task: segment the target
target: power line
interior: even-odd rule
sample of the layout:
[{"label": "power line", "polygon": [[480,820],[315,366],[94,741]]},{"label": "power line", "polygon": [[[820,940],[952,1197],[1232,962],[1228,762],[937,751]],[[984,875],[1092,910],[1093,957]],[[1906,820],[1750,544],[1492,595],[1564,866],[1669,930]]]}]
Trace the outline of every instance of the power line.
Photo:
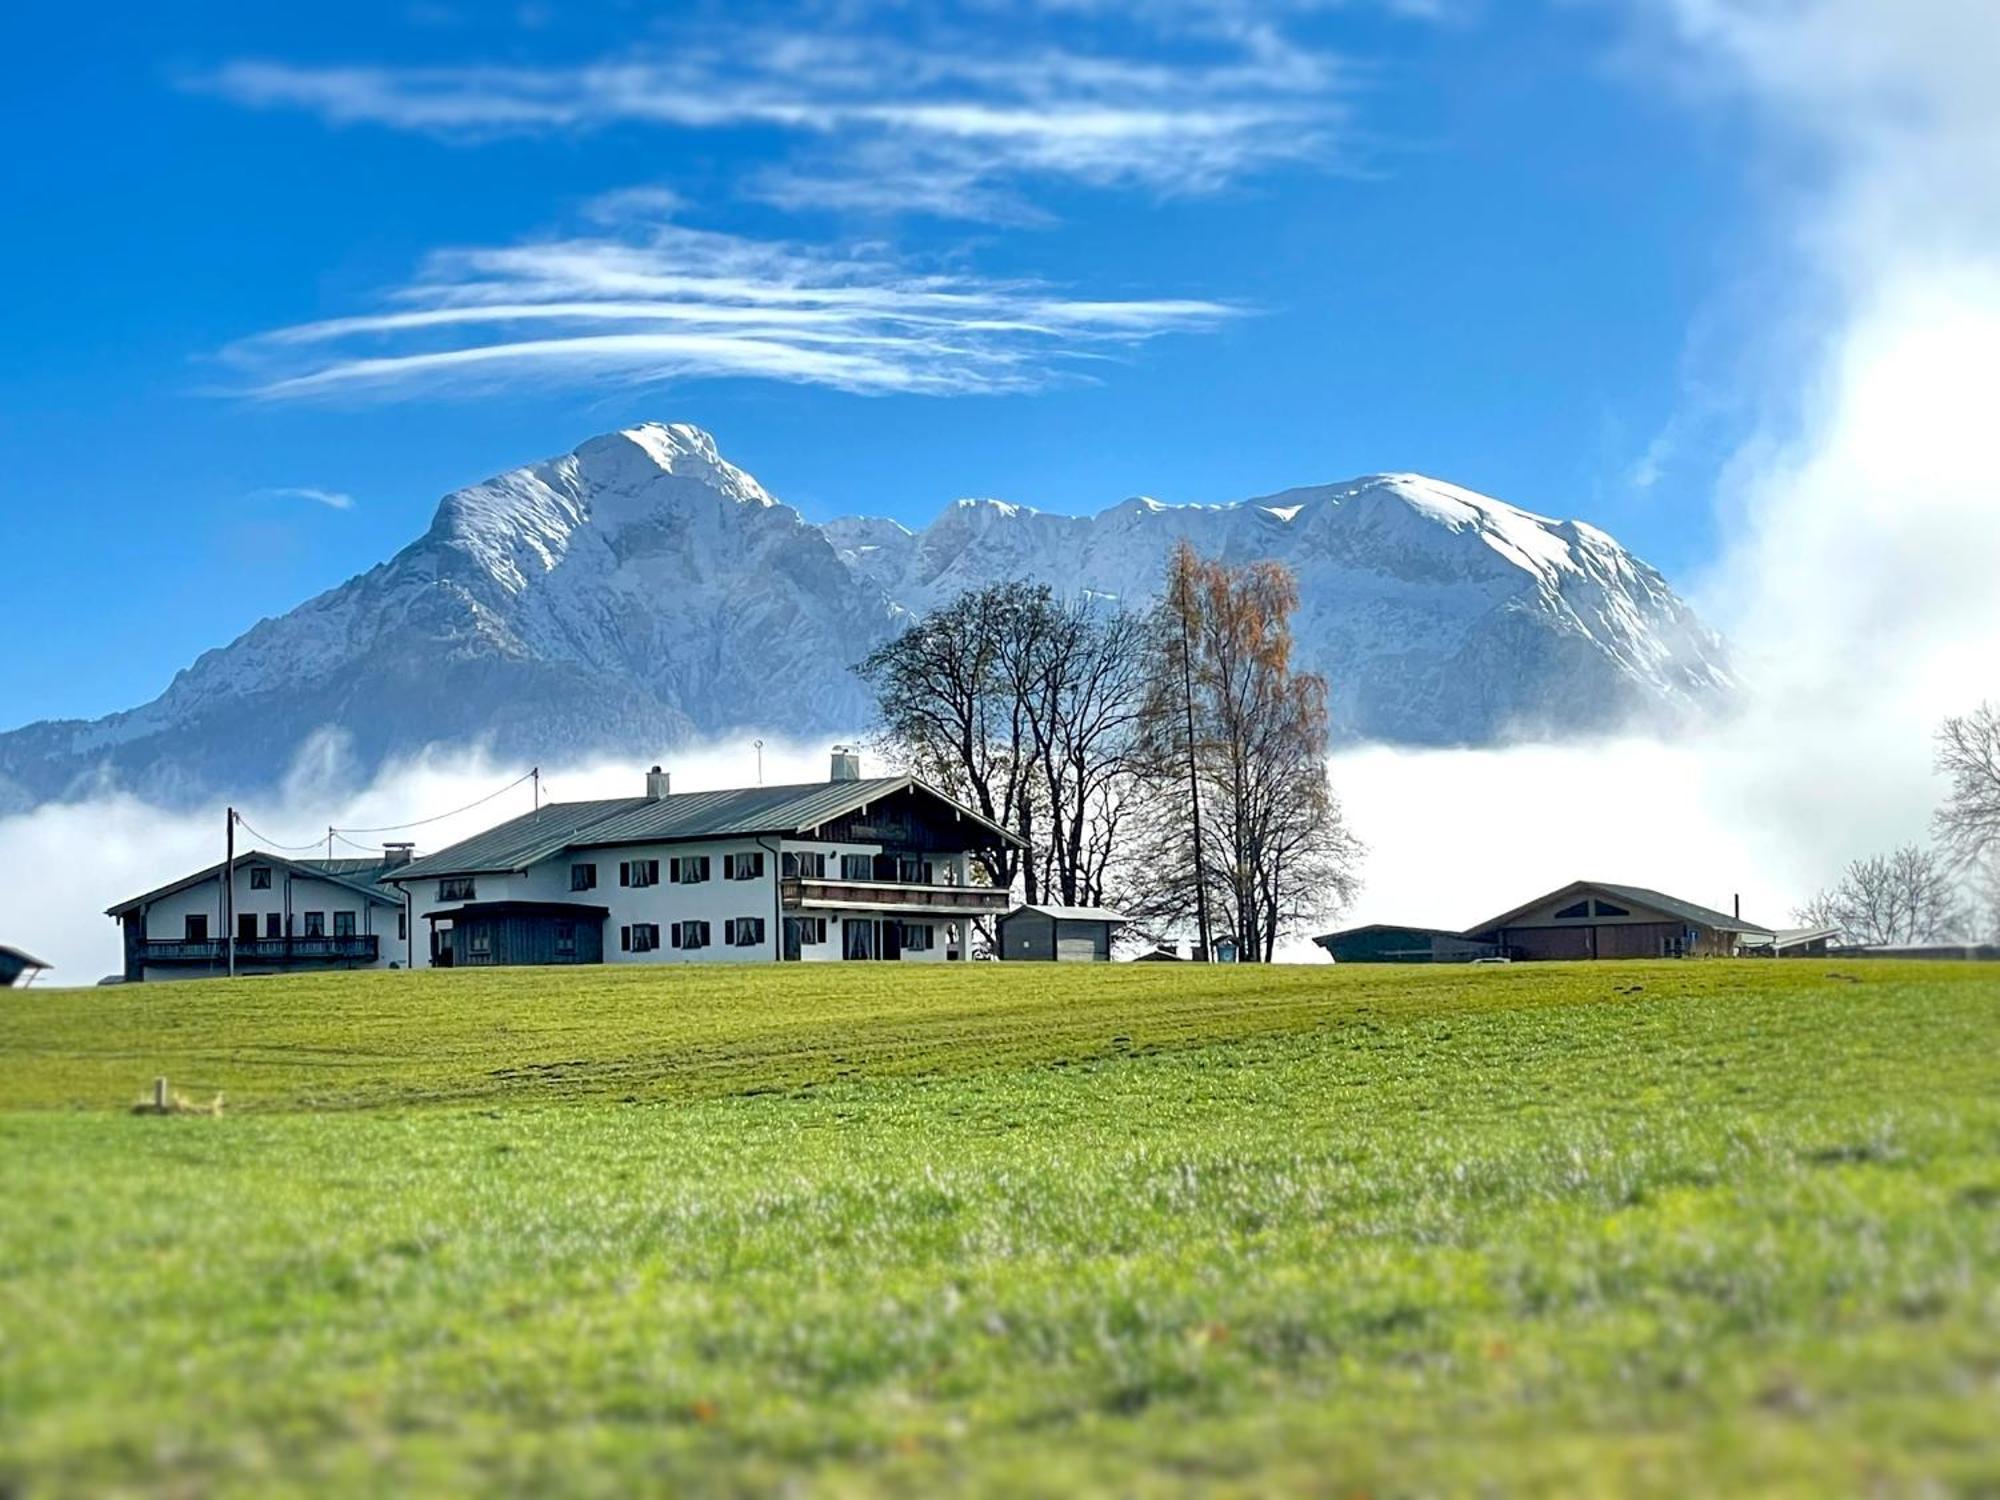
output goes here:
[{"label": "power line", "polygon": [[465,805],[450,811],[400,824],[344,828],[329,825],[325,834],[308,842],[296,844],[281,843],[252,826],[240,813],[235,814],[236,823],[274,853],[297,853],[316,850],[333,838],[369,853],[381,852],[379,846],[363,845],[345,837],[349,832],[362,834],[392,832],[427,826],[478,808],[531,780],[539,780],[538,766],[503,786]]},{"label": "power line", "polygon": [[464,813],[487,803],[537,776],[538,767],[491,793],[463,806],[441,814],[400,824],[361,828],[347,828],[335,832],[358,833],[374,833],[400,831],[429,825]]},{"label": "power line", "polygon": [[262,842],[269,852],[284,853],[294,853],[317,849],[322,841],[318,839],[303,844],[289,845],[280,843],[258,830],[238,813],[236,817],[236,823],[255,838]]}]

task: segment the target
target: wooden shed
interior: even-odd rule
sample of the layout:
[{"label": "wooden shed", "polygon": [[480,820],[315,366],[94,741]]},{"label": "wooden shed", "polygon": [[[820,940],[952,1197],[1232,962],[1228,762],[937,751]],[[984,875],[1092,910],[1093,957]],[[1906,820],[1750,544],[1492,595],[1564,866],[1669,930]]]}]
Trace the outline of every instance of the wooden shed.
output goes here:
[{"label": "wooden shed", "polygon": [[1122,914],[1104,908],[1022,904],[998,920],[997,956],[1007,961],[1108,962],[1114,931],[1128,921]]}]

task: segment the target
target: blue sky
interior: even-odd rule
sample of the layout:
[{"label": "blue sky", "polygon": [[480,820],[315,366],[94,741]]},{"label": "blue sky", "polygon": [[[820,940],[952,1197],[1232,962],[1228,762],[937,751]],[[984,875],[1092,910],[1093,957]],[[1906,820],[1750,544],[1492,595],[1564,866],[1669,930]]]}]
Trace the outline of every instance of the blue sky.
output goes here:
[{"label": "blue sky", "polygon": [[1735,328],[1768,263],[1774,161],[1751,150],[1750,122],[1676,81],[1642,7],[1607,3],[1246,5],[1220,0],[927,7],[846,0],[812,7],[133,6],[111,17],[48,7],[0,24],[9,56],[35,59],[0,98],[7,233],[0,236],[0,467],[12,567],[1,609],[0,722],[103,713],[151,698],[195,654],[384,558],[423,530],[441,493],[638,418],[695,421],[776,494],[815,518],[862,510],[920,523],[963,493],[1085,511],[1143,492],[1171,501],[1229,499],[1381,469],[1416,469],[1605,527],[1676,577],[1702,570],[1718,548],[1712,493],[1744,421]]}]

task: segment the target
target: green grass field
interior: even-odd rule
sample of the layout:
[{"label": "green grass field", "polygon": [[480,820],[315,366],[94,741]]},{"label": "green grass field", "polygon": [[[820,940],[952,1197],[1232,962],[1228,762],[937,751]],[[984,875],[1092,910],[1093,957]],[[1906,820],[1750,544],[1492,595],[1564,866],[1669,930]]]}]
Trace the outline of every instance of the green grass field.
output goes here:
[{"label": "green grass field", "polygon": [[[0,1496],[390,1492],[1000,1494],[2000,1494],[2000,970],[1951,964],[1695,963],[1462,969],[937,967],[374,974],[0,995]],[[162,1072],[188,1097],[228,1096],[222,1117],[135,1117],[128,1108]]]}]

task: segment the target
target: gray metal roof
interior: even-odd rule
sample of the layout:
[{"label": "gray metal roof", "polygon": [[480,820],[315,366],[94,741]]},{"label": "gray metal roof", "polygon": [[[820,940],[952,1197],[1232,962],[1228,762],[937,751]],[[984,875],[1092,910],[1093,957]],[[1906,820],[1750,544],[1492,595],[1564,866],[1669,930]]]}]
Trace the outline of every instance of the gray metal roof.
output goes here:
[{"label": "gray metal roof", "polygon": [[[326,866],[342,864],[346,861],[297,860],[252,849],[237,854],[235,862],[239,868],[247,863],[270,864],[310,878],[321,879],[352,890],[370,899],[387,904],[397,904],[400,895],[382,888],[369,879],[342,873]],[[106,908],[106,916],[118,916],[197,883],[218,879],[224,864],[219,861],[202,870]],[[371,867],[381,862],[363,862]]]},{"label": "gray metal roof", "polygon": [[1031,912],[1059,920],[1100,921],[1115,924],[1128,924],[1130,919],[1123,914],[1106,908],[1025,903],[1014,908],[1005,915],[1010,918],[1024,912]]},{"label": "gray metal roof", "polygon": [[1761,925],[1647,888],[1593,881],[1577,881],[1556,891],[1547,893],[1493,919],[1465,929],[1463,935],[1467,937],[1510,925],[1514,919],[1535,908],[1570,895],[1586,892],[1599,893],[1674,916],[1694,924],[1721,931],[1770,935],[1772,930]]},{"label": "gray metal roof", "polygon": [[549,804],[388,873],[385,878],[396,881],[525,869],[566,849],[770,834],[801,834],[905,788],[933,798],[992,837],[1019,845],[1019,838],[912,777],[904,776],[592,801]]}]

